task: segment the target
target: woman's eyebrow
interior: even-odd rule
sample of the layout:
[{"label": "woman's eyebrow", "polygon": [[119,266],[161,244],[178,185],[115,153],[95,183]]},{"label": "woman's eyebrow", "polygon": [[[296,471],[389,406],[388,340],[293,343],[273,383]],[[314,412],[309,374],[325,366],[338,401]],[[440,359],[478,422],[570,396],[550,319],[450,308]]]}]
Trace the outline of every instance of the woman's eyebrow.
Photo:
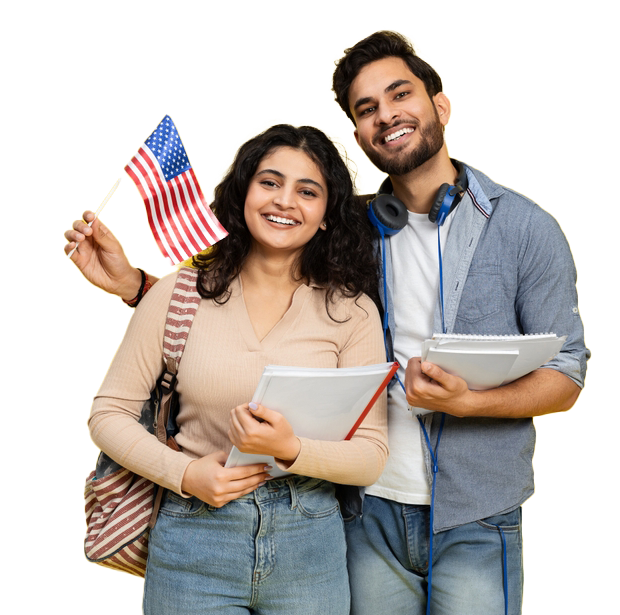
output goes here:
[{"label": "woman's eyebrow", "polygon": [[309,178],[302,178],[297,180],[297,183],[311,184],[312,185],[319,189],[323,194],[324,190],[324,189],[322,185],[318,182]]},{"label": "woman's eyebrow", "polygon": [[273,174],[279,177],[284,179],[285,175],[279,171],[278,171],[274,169],[264,169],[255,174],[257,175],[257,176],[265,174]]}]

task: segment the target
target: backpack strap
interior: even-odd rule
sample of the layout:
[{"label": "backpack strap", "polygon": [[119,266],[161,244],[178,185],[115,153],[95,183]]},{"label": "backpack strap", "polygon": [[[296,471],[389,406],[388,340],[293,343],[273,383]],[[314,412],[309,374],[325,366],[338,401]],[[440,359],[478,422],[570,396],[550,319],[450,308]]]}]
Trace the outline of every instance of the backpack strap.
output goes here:
[{"label": "backpack strap", "polygon": [[179,271],[169,306],[164,334],[163,351],[167,369],[176,375],[192,323],[200,303],[201,299],[196,287],[197,286],[198,270],[183,266]]},{"label": "backpack strap", "polygon": [[[178,369],[193,321],[201,300],[197,287],[198,270],[187,267],[183,267],[179,270],[167,313],[163,344],[163,355],[166,366],[164,372],[158,381],[159,393],[159,410],[156,414],[154,426],[154,431],[160,441],[166,444],[175,450],[180,450],[173,437],[167,438],[166,430],[174,391],[176,386],[176,376]],[[155,525],[163,494],[165,490],[159,486],[156,493],[149,525],[151,529]]]},{"label": "backpack strap", "polygon": [[163,343],[163,356],[166,368],[160,379],[161,392],[160,411],[156,421],[155,432],[161,442],[166,443],[166,428],[171,397],[176,385],[176,376],[194,318],[200,304],[201,298],[196,288],[198,275],[198,270],[183,266],[178,272],[175,286],[172,294],[166,319]]}]

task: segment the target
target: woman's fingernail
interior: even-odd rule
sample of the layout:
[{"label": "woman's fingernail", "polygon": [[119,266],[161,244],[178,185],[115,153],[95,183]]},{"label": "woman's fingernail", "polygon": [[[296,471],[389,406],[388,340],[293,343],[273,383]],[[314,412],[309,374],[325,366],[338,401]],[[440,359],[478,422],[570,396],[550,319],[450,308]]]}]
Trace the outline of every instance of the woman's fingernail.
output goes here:
[{"label": "woman's fingernail", "polygon": [[250,401],[249,406],[252,410],[257,410],[258,406],[256,403]]}]

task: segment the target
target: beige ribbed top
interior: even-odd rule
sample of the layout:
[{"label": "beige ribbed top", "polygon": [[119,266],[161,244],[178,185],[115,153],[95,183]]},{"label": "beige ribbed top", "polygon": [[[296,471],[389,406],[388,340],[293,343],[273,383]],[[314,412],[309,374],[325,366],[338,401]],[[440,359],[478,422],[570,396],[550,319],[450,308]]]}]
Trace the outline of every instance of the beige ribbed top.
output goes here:
[{"label": "beige ribbed top", "polygon": [[[334,322],[326,313],[324,290],[302,284],[295,293],[290,308],[263,340],[257,339],[246,309],[239,278],[232,283],[230,300],[221,306],[209,300],[201,300],[179,368],[177,390],[180,396],[177,441],[183,452],[176,452],[162,444],[137,423],[143,405],[163,369],[162,344],[166,315],[176,277],[175,273],[162,279],[149,291],[136,310],[125,336],[94,402],[89,423],[92,438],[99,448],[125,467],[179,494],[185,469],[192,460],[220,450],[229,451],[232,446],[227,436],[230,409],[250,400],[266,364],[312,367],[348,367],[385,362],[385,356],[379,317],[375,305],[366,295],[357,300],[342,298],[331,308],[332,316],[345,323]],[[384,392],[350,442],[315,441],[301,438],[301,453],[288,470],[294,473],[347,484],[370,485],[380,476],[387,458],[386,394]]]}]

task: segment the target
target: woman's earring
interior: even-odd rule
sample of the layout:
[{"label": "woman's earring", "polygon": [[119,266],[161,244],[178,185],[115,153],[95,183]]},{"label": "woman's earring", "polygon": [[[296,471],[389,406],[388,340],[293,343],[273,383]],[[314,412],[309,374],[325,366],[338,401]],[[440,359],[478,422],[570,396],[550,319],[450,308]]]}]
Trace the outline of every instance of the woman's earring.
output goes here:
[{"label": "woman's earring", "polygon": [[327,225],[325,221],[322,221],[320,225],[321,230],[325,231],[327,229]]}]

